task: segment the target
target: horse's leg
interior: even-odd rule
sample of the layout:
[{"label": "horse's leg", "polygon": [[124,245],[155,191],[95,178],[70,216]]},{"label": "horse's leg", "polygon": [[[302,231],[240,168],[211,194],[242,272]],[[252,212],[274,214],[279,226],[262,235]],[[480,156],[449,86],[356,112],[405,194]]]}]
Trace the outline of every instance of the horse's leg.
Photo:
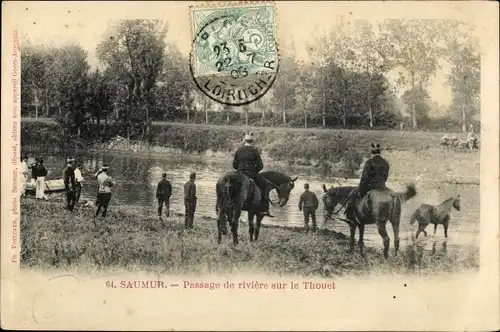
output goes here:
[{"label": "horse's leg", "polygon": [[438,223],[434,224],[434,236],[435,236],[437,229],[437,224]]},{"label": "horse's leg", "polygon": [[234,245],[238,245],[238,233],[239,219],[241,214],[241,210],[242,209],[238,208],[234,211],[234,213],[231,224],[231,228],[233,239],[233,243]]},{"label": "horse's leg", "polygon": [[257,216],[256,224],[255,235],[255,241],[257,241],[259,237],[261,225],[261,223],[264,217],[264,216],[260,214],[258,215]]},{"label": "horse's leg", "polygon": [[395,254],[396,257],[399,249],[400,240],[399,235],[399,217],[398,220],[396,220],[391,223],[392,225],[394,236]]},{"label": "horse's leg", "polygon": [[353,252],[354,248],[355,237],[356,227],[357,227],[356,224],[352,223],[350,225],[349,223],[350,233],[350,239],[349,252]]},{"label": "horse's leg", "polygon": [[250,242],[253,242],[254,238],[254,219],[255,213],[250,209],[248,209],[248,220],[249,232]]},{"label": "horse's leg", "polygon": [[359,236],[358,247],[359,245],[361,255],[364,257],[364,230],[365,226],[363,223],[359,223],[358,225],[359,231]]},{"label": "horse's leg", "polygon": [[388,258],[389,245],[390,239],[387,233],[386,228],[386,222],[385,220],[383,221],[378,220],[377,222],[377,226],[378,232],[382,238],[383,240],[384,249],[383,254],[384,252],[384,258]]},{"label": "horse's leg", "polygon": [[449,237],[448,236],[448,231],[449,223],[450,222],[446,221],[444,223],[443,221],[444,230],[445,238]]},{"label": "horse's leg", "polygon": [[219,245],[221,243],[222,235],[222,223],[226,221],[224,220],[223,219],[223,214],[224,213],[218,212],[217,223],[217,230],[218,232],[217,237],[217,241]]}]

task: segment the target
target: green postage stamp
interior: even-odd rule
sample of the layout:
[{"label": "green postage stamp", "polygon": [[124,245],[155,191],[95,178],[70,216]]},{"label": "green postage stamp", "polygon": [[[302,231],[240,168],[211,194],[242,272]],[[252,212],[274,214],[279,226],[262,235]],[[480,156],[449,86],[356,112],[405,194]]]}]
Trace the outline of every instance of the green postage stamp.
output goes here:
[{"label": "green postage stamp", "polygon": [[193,40],[190,62],[191,73],[196,84],[201,91],[210,98],[216,101],[227,105],[238,106],[249,104],[261,98],[271,87],[275,80],[278,69],[279,58],[276,39],[276,10],[273,2],[258,2],[260,3],[207,4],[190,8],[192,36]]}]

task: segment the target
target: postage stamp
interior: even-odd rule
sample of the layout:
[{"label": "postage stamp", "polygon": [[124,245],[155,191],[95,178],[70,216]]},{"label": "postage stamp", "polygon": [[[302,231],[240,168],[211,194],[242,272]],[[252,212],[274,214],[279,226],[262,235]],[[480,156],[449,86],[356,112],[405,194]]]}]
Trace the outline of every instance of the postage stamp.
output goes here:
[{"label": "postage stamp", "polygon": [[223,2],[141,1],[8,1],[3,4],[2,49],[1,180],[1,324],[4,329],[55,330],[255,330],[350,330],[435,330],[498,330],[500,320],[499,253],[499,103],[498,4],[491,2],[329,1]]},{"label": "postage stamp", "polygon": [[238,106],[249,104],[257,100],[267,93],[275,81],[279,65],[279,58],[277,46],[276,19],[276,10],[273,2],[257,2],[255,3],[192,6],[190,8],[193,42],[190,58],[190,67],[193,78],[199,89],[211,99],[227,105]]}]

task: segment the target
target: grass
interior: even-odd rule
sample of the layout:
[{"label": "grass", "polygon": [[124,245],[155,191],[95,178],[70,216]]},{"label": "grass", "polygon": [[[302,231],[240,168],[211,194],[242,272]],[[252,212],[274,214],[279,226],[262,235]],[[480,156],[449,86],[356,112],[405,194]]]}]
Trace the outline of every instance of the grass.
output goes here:
[{"label": "grass", "polygon": [[389,260],[385,261],[380,248],[367,248],[366,260],[357,253],[347,254],[347,241],[342,234],[329,231],[308,232],[300,228],[294,229],[266,227],[261,230],[261,237],[257,243],[249,243],[247,226],[243,224],[239,228],[240,245],[233,248],[230,238],[225,238],[222,245],[217,245],[215,220],[207,221],[195,217],[195,229],[185,230],[180,217],[161,221],[149,211],[135,211],[113,208],[106,219],[97,218],[97,227],[93,223],[93,208],[78,207],[73,214],[62,209],[62,202],[51,201],[39,202],[32,199],[21,199],[21,263],[23,267],[52,268],[74,270],[79,268],[97,270],[122,269],[133,271],[145,271],[153,269],[161,273],[201,275],[217,273],[247,272],[302,276],[320,276],[324,277],[389,273],[394,274],[452,272],[479,268],[479,250],[474,250],[464,256],[453,252],[432,254],[415,245],[402,249],[397,257],[391,249]]}]

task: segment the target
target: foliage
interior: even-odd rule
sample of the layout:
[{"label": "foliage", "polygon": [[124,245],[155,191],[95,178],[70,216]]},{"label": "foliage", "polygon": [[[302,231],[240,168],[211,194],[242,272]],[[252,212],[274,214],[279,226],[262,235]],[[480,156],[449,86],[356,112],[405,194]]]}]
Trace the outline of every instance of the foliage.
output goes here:
[{"label": "foliage", "polygon": [[450,48],[452,67],[451,72],[448,77],[447,84],[452,88],[452,102],[450,109],[454,118],[460,118],[462,123],[462,129],[465,133],[467,129],[467,124],[471,122],[471,118],[479,113],[480,103],[479,104],[480,94],[480,57],[470,45],[461,45],[455,42]]},{"label": "foliage", "polygon": [[[189,72],[187,57],[165,41],[169,32],[166,25],[157,20],[121,20],[112,23],[96,49],[99,62],[97,68],[89,69],[86,52],[77,44],[67,44],[59,47],[34,45],[29,42],[23,43],[21,62],[22,75],[21,98],[23,116],[32,114],[56,117],[61,124],[65,135],[93,136],[89,128],[102,120],[107,123],[113,122],[115,133],[128,138],[139,137],[144,141],[151,141],[152,121],[184,121],[189,123],[238,124],[282,127],[369,128],[377,129],[398,128],[404,107],[411,113],[413,126],[421,130],[438,126],[427,117],[435,108],[427,90],[429,81],[445,63],[451,64],[452,69],[447,82],[452,90],[453,100],[446,121],[452,123],[461,122],[463,127],[472,121],[479,111],[480,66],[476,43],[471,42],[469,27],[456,21],[440,20],[386,20],[376,24],[361,20],[346,22],[342,20],[325,33],[318,31],[310,45],[306,45],[310,61],[304,62],[299,58],[292,42],[280,49],[280,72],[270,92],[255,103],[242,107],[231,107],[214,102],[201,93],[195,86]],[[389,77],[400,77],[395,83]],[[106,135],[105,127],[98,135]]]}]

